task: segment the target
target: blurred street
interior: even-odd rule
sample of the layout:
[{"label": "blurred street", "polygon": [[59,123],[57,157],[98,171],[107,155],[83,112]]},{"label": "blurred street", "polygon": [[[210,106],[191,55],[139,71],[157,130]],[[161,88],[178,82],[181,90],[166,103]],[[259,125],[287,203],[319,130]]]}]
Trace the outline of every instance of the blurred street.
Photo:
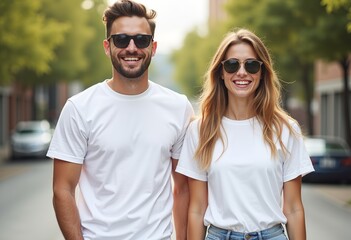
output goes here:
[{"label": "blurred street", "polygon": [[[324,184],[303,182],[302,193],[306,217],[307,240],[351,239],[351,124],[351,1],[332,0],[254,1],[207,0],[203,1],[155,1],[139,0],[157,13],[156,30],[152,32],[152,42],[157,44],[157,50],[153,47],[152,61],[146,75],[151,81],[186,95],[192,103],[196,113],[201,113],[199,102],[205,79],[210,76],[209,59],[217,59],[213,55],[221,38],[239,26],[245,26],[259,36],[267,46],[271,57],[270,61],[262,61],[260,54],[256,54],[263,71],[259,81],[264,82],[268,96],[279,96],[269,92],[269,73],[276,72],[281,88],[280,104],[282,108],[297,121],[307,141],[315,138],[315,142],[310,141],[310,149],[319,151],[308,153],[314,165],[316,175],[330,182],[331,177],[349,184]],[[110,43],[111,34],[116,33],[102,22],[102,11],[116,0],[99,1],[91,0],[67,0],[55,1],[38,0],[34,1],[2,1],[0,5],[0,60],[0,184],[0,240],[63,240],[52,205],[52,159],[20,159],[24,156],[44,156],[50,141],[48,133],[52,133],[67,99],[89,87],[111,77],[117,79],[114,58],[123,58],[123,54],[111,55],[114,44]],[[34,130],[32,137],[28,138],[28,130],[17,131],[22,122],[45,120],[50,126],[40,138]],[[242,90],[252,82],[245,62],[244,69],[250,79],[235,81]],[[342,148],[334,148],[340,139],[344,143]],[[20,158],[15,161],[8,160],[9,156]],[[263,105],[270,105],[268,101],[262,100]]]},{"label": "blurred street", "polygon": [[[57,225],[51,201],[52,194],[51,190],[52,174],[52,161],[48,159],[36,160],[27,159],[9,162],[0,163],[0,240],[64,240]],[[328,240],[333,239],[348,239],[351,234],[351,229],[349,225],[351,221],[351,205],[345,203],[351,200],[351,185],[325,184],[308,184],[304,183],[302,189],[303,199],[305,207],[307,231],[308,239]]]},{"label": "blurred street", "polygon": [[38,160],[28,160],[26,161],[22,160],[11,163],[5,163],[0,166],[0,220],[0,240],[61,240],[61,234],[56,221],[51,201],[52,195],[51,191],[52,177],[52,161],[48,159]]},{"label": "blurred street", "polygon": [[307,234],[307,239],[315,240],[350,239],[351,231],[350,225],[351,221],[351,185],[344,185],[314,184],[303,184],[302,193],[305,210]]}]

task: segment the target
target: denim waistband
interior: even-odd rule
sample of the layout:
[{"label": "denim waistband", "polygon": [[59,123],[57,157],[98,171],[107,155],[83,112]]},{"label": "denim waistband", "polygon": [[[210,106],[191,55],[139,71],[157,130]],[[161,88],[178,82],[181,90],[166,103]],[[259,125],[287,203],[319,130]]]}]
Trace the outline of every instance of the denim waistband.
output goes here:
[{"label": "denim waistband", "polygon": [[279,224],[272,227],[261,231],[245,233],[228,230],[219,228],[212,225],[211,224],[208,231],[211,232],[219,233],[219,234],[228,236],[227,240],[228,239],[230,239],[234,238],[247,240],[252,239],[261,239],[263,240],[272,238],[278,236],[283,233],[284,233],[284,229],[282,225],[280,224]]}]

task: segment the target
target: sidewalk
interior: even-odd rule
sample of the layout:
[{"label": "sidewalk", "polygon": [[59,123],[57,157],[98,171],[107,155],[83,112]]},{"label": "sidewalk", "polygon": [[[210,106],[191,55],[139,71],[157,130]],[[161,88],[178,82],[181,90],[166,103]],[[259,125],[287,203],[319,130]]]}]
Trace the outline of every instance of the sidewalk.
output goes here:
[{"label": "sidewalk", "polygon": [[351,209],[351,184],[347,184],[349,185],[315,185],[316,189],[317,193],[318,192],[329,199],[340,205],[345,206]]}]

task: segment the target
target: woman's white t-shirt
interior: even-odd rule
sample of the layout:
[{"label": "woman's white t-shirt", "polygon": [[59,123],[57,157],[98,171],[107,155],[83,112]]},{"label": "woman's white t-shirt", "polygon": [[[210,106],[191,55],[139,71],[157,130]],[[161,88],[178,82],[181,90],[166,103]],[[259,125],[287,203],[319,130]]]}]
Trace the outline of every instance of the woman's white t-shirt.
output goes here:
[{"label": "woman's white t-shirt", "polygon": [[[310,172],[314,170],[304,144],[302,135],[292,136],[285,126],[283,131],[282,140],[290,154],[284,156],[282,148],[277,144],[278,158],[272,159],[269,146],[264,142],[261,124],[256,118],[239,121],[233,120],[223,117],[222,122],[224,137],[226,141],[225,150],[220,140],[216,143],[210,168],[206,171],[201,170],[193,157],[199,141],[198,127],[199,120],[193,121],[189,126],[184,142],[182,151],[176,171],[194,179],[208,182],[208,206],[204,218],[204,222],[206,226],[210,224],[220,228],[241,232],[251,232],[266,229],[280,223],[286,223],[286,218],[282,211],[282,193],[283,183]],[[301,129],[295,123],[290,123],[299,134]]]}]

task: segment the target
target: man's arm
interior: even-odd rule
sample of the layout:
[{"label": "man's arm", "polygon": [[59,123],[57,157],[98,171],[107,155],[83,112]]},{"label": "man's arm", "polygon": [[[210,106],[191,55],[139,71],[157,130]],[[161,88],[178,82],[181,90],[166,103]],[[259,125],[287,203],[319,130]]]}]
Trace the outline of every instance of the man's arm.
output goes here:
[{"label": "man's arm", "polygon": [[172,165],[173,187],[173,199],[174,197],[173,214],[174,223],[176,234],[176,240],[186,240],[187,232],[187,219],[189,200],[189,191],[188,186],[187,177],[183,175],[176,172],[175,171],[178,161],[179,160],[172,159]]},{"label": "man's arm", "polygon": [[75,200],[75,190],[78,183],[81,171],[82,165],[68,162],[57,159],[54,159],[53,182],[53,204],[59,226],[65,239],[68,240],[83,240],[81,228],[81,224],[78,211]]},{"label": "man's arm", "polygon": [[284,198],[283,211],[287,219],[287,225],[286,223],[287,231],[290,240],[306,240],[305,218],[304,209],[301,197],[301,175],[299,177],[284,183],[283,190]]}]

